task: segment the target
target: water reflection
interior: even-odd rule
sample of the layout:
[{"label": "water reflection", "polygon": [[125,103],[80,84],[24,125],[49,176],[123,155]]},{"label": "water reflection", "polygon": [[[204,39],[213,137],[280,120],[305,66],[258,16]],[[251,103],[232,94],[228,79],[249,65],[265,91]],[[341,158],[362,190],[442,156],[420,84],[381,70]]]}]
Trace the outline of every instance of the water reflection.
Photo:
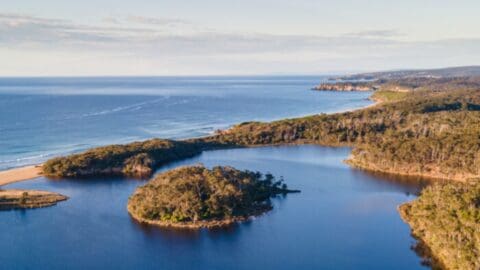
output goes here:
[{"label": "water reflection", "polygon": [[432,254],[431,250],[422,240],[418,239],[416,243],[412,245],[411,249],[421,258],[421,264],[426,267],[430,268],[433,270],[442,270],[447,268],[438,260],[433,257]]},{"label": "water reflection", "polygon": [[135,227],[143,232],[147,236],[151,238],[157,237],[161,237],[165,239],[170,239],[176,241],[180,239],[187,239],[192,240],[199,239],[201,234],[201,230],[178,228],[164,227],[160,227],[142,223],[137,221],[131,217],[130,219],[132,223]]},{"label": "water reflection", "polygon": [[423,177],[395,175],[386,173],[366,171],[363,170],[353,169],[353,175],[355,175],[355,178],[361,181],[367,185],[374,185],[377,189],[390,190],[400,190],[404,192],[406,196],[412,196],[410,195],[418,196],[423,189],[429,185],[433,183],[438,182],[438,180],[431,179]]}]

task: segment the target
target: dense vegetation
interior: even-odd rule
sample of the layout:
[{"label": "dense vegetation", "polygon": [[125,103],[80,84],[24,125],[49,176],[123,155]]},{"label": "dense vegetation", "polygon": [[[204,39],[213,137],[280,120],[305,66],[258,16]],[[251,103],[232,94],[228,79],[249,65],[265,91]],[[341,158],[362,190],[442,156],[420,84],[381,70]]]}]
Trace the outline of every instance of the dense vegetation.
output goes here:
[{"label": "dense vegetation", "polygon": [[387,79],[382,79],[372,82],[372,84],[377,84],[379,89],[379,90],[390,91],[416,91],[427,90],[437,92],[442,92],[458,90],[464,90],[479,89],[480,81],[480,77],[453,77],[431,78],[407,77],[408,78],[393,79],[385,80]]},{"label": "dense vegetation", "polygon": [[480,183],[476,182],[471,184],[456,184],[436,185],[426,188],[418,199],[410,203],[405,204],[400,207],[400,211],[404,220],[412,227],[413,234],[424,242],[438,261],[447,269],[472,270],[480,269]]},{"label": "dense vegetation", "polygon": [[141,177],[150,175],[153,169],[165,163],[193,156],[199,153],[203,150],[202,145],[169,140],[153,139],[142,142],[136,142],[124,145],[113,145],[91,149],[83,153],[73,155],[66,157],[55,158],[48,161],[43,165],[43,171],[45,175],[55,177],[72,177],[102,175],[122,175],[137,176]]},{"label": "dense vegetation", "polygon": [[207,226],[227,224],[239,220],[261,213],[271,208],[270,198],[280,194],[291,192],[282,181],[278,181],[270,174],[263,175],[259,172],[243,171],[237,170],[231,167],[215,167],[210,170],[202,166],[191,166],[176,169],[160,174],[143,187],[138,188],[130,198],[128,204],[128,209],[132,216],[140,221],[162,225]]}]

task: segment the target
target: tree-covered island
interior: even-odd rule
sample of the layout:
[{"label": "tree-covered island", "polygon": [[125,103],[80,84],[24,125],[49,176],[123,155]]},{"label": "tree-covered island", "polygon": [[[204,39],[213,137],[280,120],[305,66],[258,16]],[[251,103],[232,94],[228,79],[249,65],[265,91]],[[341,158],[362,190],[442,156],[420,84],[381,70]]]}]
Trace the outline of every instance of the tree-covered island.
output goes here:
[{"label": "tree-covered island", "polygon": [[188,228],[213,227],[228,225],[239,221],[243,221],[253,216],[259,215],[271,209],[272,205],[270,199],[276,195],[299,192],[295,190],[289,190],[282,180],[276,181],[274,177],[270,174],[263,175],[258,172],[242,171],[229,167],[218,166],[211,169],[198,165],[178,168],[160,174],[143,186],[138,188],[129,199],[128,210],[133,218],[143,223],[165,226]]}]

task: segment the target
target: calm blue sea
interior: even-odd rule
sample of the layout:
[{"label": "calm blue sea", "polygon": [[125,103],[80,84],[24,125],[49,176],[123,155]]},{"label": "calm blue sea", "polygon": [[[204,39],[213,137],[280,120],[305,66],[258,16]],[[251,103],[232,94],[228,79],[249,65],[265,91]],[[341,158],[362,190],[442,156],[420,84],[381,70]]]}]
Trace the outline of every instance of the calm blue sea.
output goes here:
[{"label": "calm blue sea", "polygon": [[264,121],[324,112],[342,111],[367,105],[368,93],[348,93],[314,92],[308,89],[326,78],[319,76],[308,76],[282,77],[114,77],[92,78],[0,78],[0,170],[30,164],[36,164],[54,156],[75,152],[99,145],[128,142],[156,137],[165,138],[183,138],[201,136],[243,121],[258,120]]}]

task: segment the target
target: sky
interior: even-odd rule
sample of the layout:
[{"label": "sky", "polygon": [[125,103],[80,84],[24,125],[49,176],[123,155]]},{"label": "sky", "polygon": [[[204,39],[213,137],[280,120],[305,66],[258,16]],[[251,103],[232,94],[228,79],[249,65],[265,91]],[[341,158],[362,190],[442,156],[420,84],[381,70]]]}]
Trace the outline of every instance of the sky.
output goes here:
[{"label": "sky", "polygon": [[242,75],[333,74],[411,68],[431,68],[480,64],[480,0],[408,0],[398,1],[376,0],[316,0],[177,0],[173,1],[151,0],[122,1],[116,0],[87,0],[77,1],[55,0],[25,0],[9,1],[3,0],[0,6],[0,76],[35,76],[196,75]]}]

